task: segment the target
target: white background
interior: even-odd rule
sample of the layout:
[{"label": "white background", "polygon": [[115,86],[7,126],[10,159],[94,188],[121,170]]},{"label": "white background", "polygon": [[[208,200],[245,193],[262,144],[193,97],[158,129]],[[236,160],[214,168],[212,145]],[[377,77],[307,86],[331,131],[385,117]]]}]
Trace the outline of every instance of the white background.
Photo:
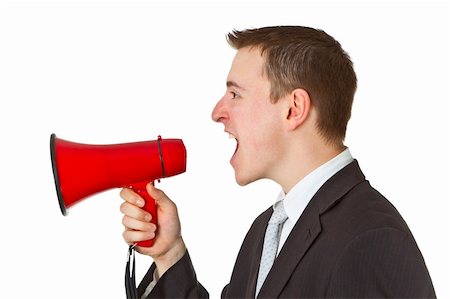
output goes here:
[{"label": "white background", "polygon": [[[1,3],[1,58],[0,157],[1,185],[0,298],[125,298],[123,278],[127,246],[122,239],[119,190],[108,191],[87,200],[72,209],[68,217],[62,217],[58,206],[50,164],[49,139],[51,132],[67,140],[101,144],[155,139],[157,135],[183,139],[188,150],[188,169],[185,174],[164,180],[159,184],[178,204],[185,238],[200,281],[209,289],[212,298],[217,298],[230,277],[235,258],[243,238],[254,218],[271,204],[280,190],[273,182],[261,181],[243,188],[236,185],[229,161],[236,143],[227,139],[222,126],[211,122],[210,112],[225,90],[225,80],[234,52],[225,42],[225,34],[233,29],[289,24],[322,28],[338,40],[353,59],[359,82],[346,142],[372,184],[396,206],[409,225],[424,256],[439,298],[450,298],[449,277],[449,186],[450,182],[449,165],[449,5],[444,2],[300,2],[219,2],[87,1],[10,1]],[[138,257],[139,280],[152,262],[150,257]]]}]

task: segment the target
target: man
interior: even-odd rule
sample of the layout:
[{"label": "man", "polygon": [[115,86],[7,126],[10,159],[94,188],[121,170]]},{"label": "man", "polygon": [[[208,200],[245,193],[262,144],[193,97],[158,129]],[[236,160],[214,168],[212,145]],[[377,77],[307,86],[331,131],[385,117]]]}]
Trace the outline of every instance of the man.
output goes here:
[{"label": "man", "polygon": [[[343,142],[356,88],[356,78],[351,61],[338,42],[322,31],[305,27],[285,26],[236,31],[228,35],[228,41],[237,51],[228,76],[226,93],[213,110],[212,119],[223,124],[226,132],[237,140],[237,148],[231,160],[238,185],[245,185],[263,178],[272,179],[283,188],[275,204],[256,219],[243,242],[229,283],[222,291],[223,298],[325,298],[346,297],[350,298],[379,297],[414,298],[435,297],[433,286],[422,256],[407,225],[396,210],[384,197],[371,187]],[[139,252],[153,257],[154,263],[137,290],[143,298],[173,297],[178,298],[195,298],[208,297],[208,293],[198,281],[180,232],[180,225],[175,204],[161,191],[149,185],[148,191],[158,204],[158,226],[149,222],[149,215],[141,209],[143,202],[137,194],[125,188],[120,194],[125,201],[122,206],[125,241],[130,244],[155,237],[154,247],[149,248],[138,247]]]}]

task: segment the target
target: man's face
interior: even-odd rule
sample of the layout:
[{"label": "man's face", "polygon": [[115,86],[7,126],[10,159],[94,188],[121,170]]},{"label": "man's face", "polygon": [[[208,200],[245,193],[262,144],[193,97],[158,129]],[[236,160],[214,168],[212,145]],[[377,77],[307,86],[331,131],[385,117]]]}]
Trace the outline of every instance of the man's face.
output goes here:
[{"label": "man's face", "polygon": [[216,105],[212,113],[213,120],[224,124],[225,129],[237,142],[236,150],[230,162],[234,169],[236,181],[240,185],[245,185],[262,178],[272,178],[276,175],[277,165],[282,153],[282,144],[281,139],[284,114],[282,100],[274,104],[270,102],[270,83],[263,71],[264,60],[258,49],[243,48],[238,51],[233,61],[227,80],[227,88],[225,94]]}]

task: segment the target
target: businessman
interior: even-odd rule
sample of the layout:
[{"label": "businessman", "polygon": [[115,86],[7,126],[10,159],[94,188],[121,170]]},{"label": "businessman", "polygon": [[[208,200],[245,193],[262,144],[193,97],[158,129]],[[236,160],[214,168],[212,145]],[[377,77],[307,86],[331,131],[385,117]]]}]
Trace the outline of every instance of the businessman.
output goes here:
[{"label": "businessman", "polygon": [[[337,41],[323,31],[301,26],[279,26],[231,32],[228,36],[228,43],[237,50],[226,83],[226,91],[212,112],[212,120],[224,125],[225,131],[238,142],[231,162],[238,185],[246,185],[262,178],[271,179],[280,185],[281,191],[273,205],[256,218],[243,241],[229,282],[222,291],[222,298],[376,298],[383,297],[406,298],[434,298],[435,294],[431,279],[420,251],[407,225],[392,204],[371,186],[344,142],[357,82],[350,58]],[[196,278],[195,271],[182,237],[176,205],[160,190],[148,185],[147,189],[158,205],[158,225],[150,223],[150,215],[144,211],[142,198],[130,189],[122,189],[121,196],[125,201],[121,206],[124,228],[123,239],[130,244],[151,238],[156,238],[152,248],[137,247],[138,252],[153,257],[154,262],[139,286],[138,293],[141,298],[206,298],[209,294]]]}]

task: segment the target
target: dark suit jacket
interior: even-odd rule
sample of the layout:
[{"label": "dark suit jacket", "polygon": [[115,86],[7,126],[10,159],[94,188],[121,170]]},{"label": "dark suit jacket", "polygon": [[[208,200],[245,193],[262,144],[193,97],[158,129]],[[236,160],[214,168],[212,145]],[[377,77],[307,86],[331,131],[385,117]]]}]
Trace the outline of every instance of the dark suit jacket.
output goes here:
[{"label": "dark suit jacket", "polygon": [[[382,195],[372,188],[359,168],[358,163],[354,161],[329,179],[319,190],[311,200],[293,229],[275,261],[259,293],[258,298],[378,298],[382,297],[401,298],[435,298],[434,288],[423,258],[407,225],[394,207]],[[222,298],[254,298],[259,266],[266,227],[272,213],[271,207],[254,221],[241,247],[229,284],[223,289]],[[164,274],[148,298],[208,298],[208,293],[198,281],[188,253],[182,259]],[[142,294],[145,288],[152,279],[154,264],[141,283],[137,293]]]}]

